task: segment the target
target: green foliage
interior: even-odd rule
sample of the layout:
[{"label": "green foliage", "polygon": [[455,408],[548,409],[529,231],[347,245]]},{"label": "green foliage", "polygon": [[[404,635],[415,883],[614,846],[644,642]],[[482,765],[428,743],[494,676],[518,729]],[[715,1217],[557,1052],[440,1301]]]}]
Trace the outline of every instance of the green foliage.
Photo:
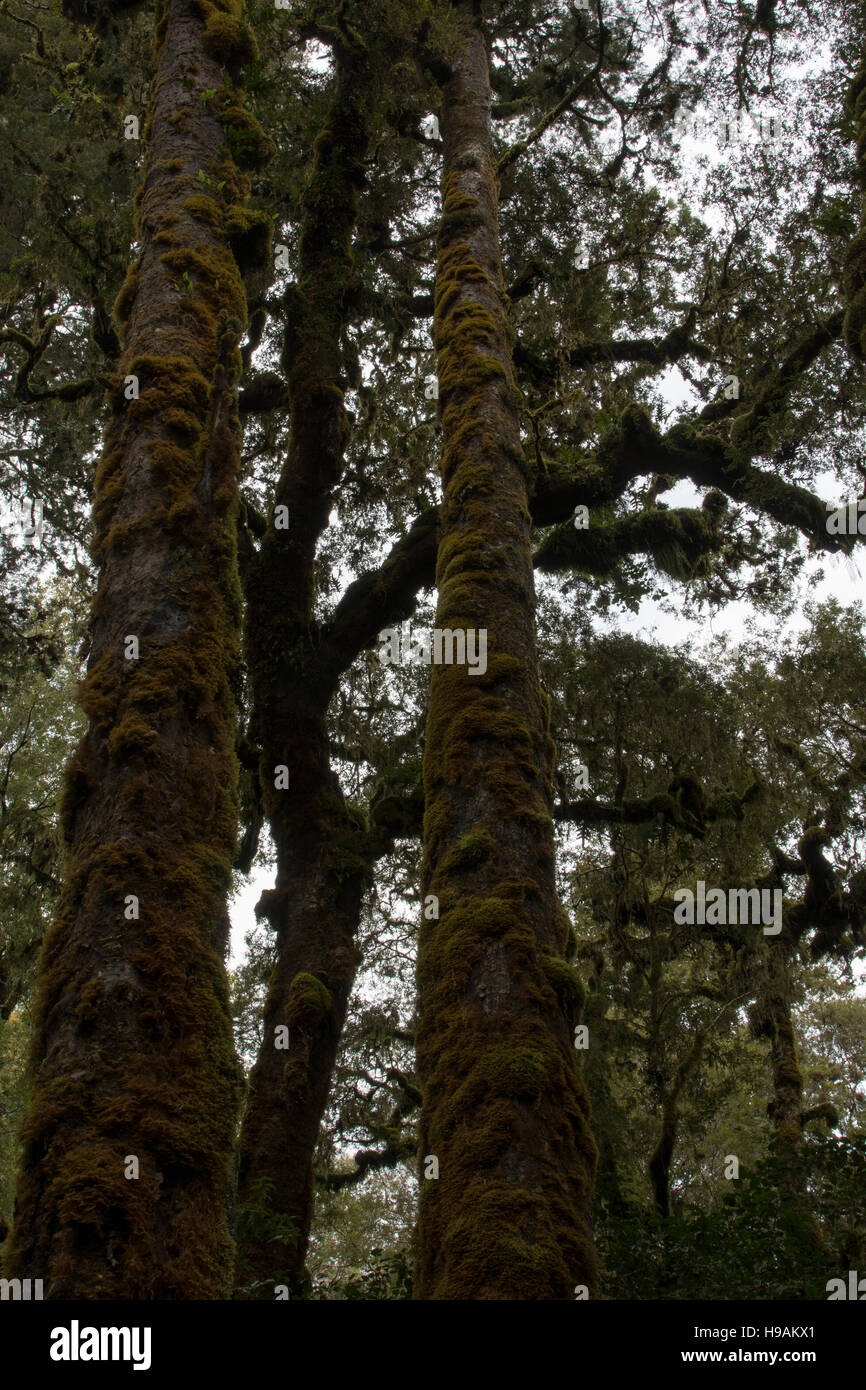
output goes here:
[{"label": "green foliage", "polygon": [[[272,1209],[272,1181],[264,1176],[253,1184],[248,1200],[234,1204],[230,1231],[237,1246],[242,1246],[245,1241],[255,1241],[263,1244],[294,1245],[298,1237],[297,1226],[285,1215]],[[238,1254],[238,1284],[235,1295],[241,1299],[260,1293],[262,1280],[251,1281],[242,1256]],[[292,1283],[290,1274],[276,1267],[265,1282],[266,1286]]]},{"label": "green foliage", "polygon": [[6,1019],[28,993],[46,916],[53,910],[59,888],[61,849],[57,823],[57,806],[63,768],[81,724],[73,702],[79,668],[75,650],[81,633],[69,586],[62,583],[31,592],[32,609],[7,599],[0,620],[0,695],[3,699],[0,720],[0,972],[0,1018]]},{"label": "green foliage", "polygon": [[411,1265],[406,1251],[399,1249],[384,1250],[374,1247],[370,1252],[366,1267],[361,1270],[350,1270],[345,1277],[317,1286],[314,1294],[323,1299],[364,1300],[406,1300],[412,1297]]},{"label": "green foliage", "polygon": [[20,1008],[9,1017],[0,1021],[0,1218],[11,1219],[14,1201],[14,1191],[19,1165],[18,1127],[23,1119],[28,1098],[26,1079],[26,1060],[29,1025],[26,1010]]},{"label": "green foliage", "polygon": [[826,1300],[826,1281],[862,1264],[866,1240],[862,1195],[866,1172],[866,1137],[853,1140],[834,1138],[808,1142],[803,1167],[826,1249],[822,1249],[804,1234],[798,1236],[787,1221],[783,1160],[774,1152],[724,1185],[730,1189],[711,1210],[685,1206],[666,1220],[635,1207],[623,1215],[602,1207],[595,1226],[605,1273],[605,1296],[613,1299],[744,1300]]}]

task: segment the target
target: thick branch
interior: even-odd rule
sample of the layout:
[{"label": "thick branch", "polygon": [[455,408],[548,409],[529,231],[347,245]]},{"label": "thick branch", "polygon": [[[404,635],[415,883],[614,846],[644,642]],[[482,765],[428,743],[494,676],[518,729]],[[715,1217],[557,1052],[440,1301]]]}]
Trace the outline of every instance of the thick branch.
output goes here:
[{"label": "thick branch", "polygon": [[639,553],[649,554],[658,568],[676,579],[685,580],[697,573],[708,556],[720,551],[724,543],[724,536],[712,512],[704,509],[654,509],[636,513],[603,525],[594,525],[582,530],[565,524],[549,534],[535,553],[534,560],[537,569],[548,572],[571,568],[602,577],[613,575],[624,558]]},{"label": "thick branch", "polygon": [[396,543],[380,567],[361,576],[349,586],[323,633],[323,642],[328,649],[326,658],[335,679],[364,648],[370,645],[384,625],[411,617],[419,590],[433,587],[438,523],[438,508],[431,508],[416,519],[407,535]]},{"label": "thick branch", "polygon": [[[715,362],[717,354],[712,348],[691,338],[693,312],[684,323],[674,328],[661,338],[615,339],[593,341],[579,344],[565,354],[564,360],[573,368],[580,368],[602,363],[642,362],[663,367],[688,355],[704,363]],[[559,369],[553,359],[540,357],[518,342],[515,347],[514,358],[516,366],[524,370],[536,380],[553,381]]]}]

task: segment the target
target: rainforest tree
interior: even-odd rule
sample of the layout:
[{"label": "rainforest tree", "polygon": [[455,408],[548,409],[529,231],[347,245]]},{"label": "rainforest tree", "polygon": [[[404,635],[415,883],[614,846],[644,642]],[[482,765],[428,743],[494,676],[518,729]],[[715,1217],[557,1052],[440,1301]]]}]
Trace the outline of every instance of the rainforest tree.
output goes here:
[{"label": "rainforest tree", "polygon": [[155,74],[145,133],[145,162],[137,209],[139,249],[114,308],[123,339],[111,391],[111,414],[95,478],[93,555],[100,577],[91,608],[88,671],[79,695],[89,728],[67,768],[61,816],[68,847],[61,904],[43,944],[34,1021],[35,1084],[23,1135],[25,1146],[8,1267],[45,1279],[50,1297],[216,1297],[225,1289],[230,1250],[224,1202],[238,1089],[222,957],[228,925],[225,904],[235,832],[235,684],[240,607],[236,568],[238,342],[247,316],[239,263],[269,244],[268,220],[244,207],[245,179],[227,146],[227,130],[237,130],[243,159],[257,160],[266,145],[226,77],[252,53],[252,36],[238,15],[170,0],[155,31]]}]

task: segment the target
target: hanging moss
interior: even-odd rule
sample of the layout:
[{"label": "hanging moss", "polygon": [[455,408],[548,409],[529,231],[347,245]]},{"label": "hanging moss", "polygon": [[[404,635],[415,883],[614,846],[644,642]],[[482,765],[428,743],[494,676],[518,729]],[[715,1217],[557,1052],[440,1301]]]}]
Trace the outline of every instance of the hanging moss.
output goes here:
[{"label": "hanging moss", "polygon": [[140,275],[137,263],[132,263],[128,269],[122,286],[114,302],[113,309],[113,314],[119,326],[124,326],[127,320],[138,291]]}]

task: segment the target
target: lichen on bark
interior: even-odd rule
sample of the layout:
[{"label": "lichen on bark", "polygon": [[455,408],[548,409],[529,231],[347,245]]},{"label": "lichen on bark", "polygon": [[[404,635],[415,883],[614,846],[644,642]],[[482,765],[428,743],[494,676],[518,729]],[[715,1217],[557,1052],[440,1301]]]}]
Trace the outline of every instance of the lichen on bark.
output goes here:
[{"label": "lichen on bark", "polygon": [[[314,1198],[313,1159],[358,958],[354,940],[362,898],[373,864],[368,832],[346,801],[330,765],[327,712],[341,669],[315,637],[314,564],[318,540],[327,523],[349,433],[343,394],[341,342],[354,281],[352,242],[369,143],[374,80],[363,41],[345,26],[334,43],[336,80],[326,124],[315,140],[311,172],[303,196],[298,271],[282,354],[292,425],[286,462],[273,495],[273,509],[285,505],[292,525],[276,530],[273,511],[247,583],[247,648],[253,701],[252,734],[261,752],[261,792],[277,855],[276,886],[265,894],[258,908],[276,934],[276,959],[265,1002],[263,1040],[251,1077],[241,1132],[238,1195],[247,1204],[266,1183],[270,1213],[295,1227],[296,1238],[267,1239],[250,1230],[240,1242],[235,1284],[240,1297],[271,1299],[276,1281],[301,1289]],[[274,1028],[293,1021],[288,1052],[274,1048]],[[282,764],[290,770],[288,789],[275,788],[273,769]]]},{"label": "lichen on bark", "polygon": [[[92,610],[90,659],[79,696],[90,725],[68,768],[62,814],[68,850],[61,907],[45,938],[36,987],[32,1102],[23,1128],[24,1152],[13,1234],[6,1248],[7,1273],[44,1279],[47,1298],[220,1298],[229,1290],[232,1249],[228,1228],[229,1169],[239,1093],[239,1070],[232,1043],[224,959],[228,924],[226,902],[236,830],[235,704],[240,616],[235,543],[239,458],[236,394],[246,310],[242,273],[230,242],[251,229],[241,211],[249,187],[228,153],[226,131],[207,93],[221,87],[234,48],[205,41],[217,6],[195,0],[167,0],[157,19],[154,88],[146,124],[145,166],[136,202],[140,250],[115,305],[124,344],[110,398],[111,415],[95,480],[92,548],[100,573]],[[239,65],[250,53],[238,5],[230,6]],[[215,185],[207,217],[196,203],[204,177]],[[131,1156],[138,1160],[138,1177],[126,1170]]]},{"label": "lichen on bark", "polygon": [[[424,759],[425,813],[422,894],[439,897],[440,919],[422,923],[419,947],[417,1052],[422,1101],[417,1294],[424,1299],[573,1298],[578,1285],[596,1288],[596,1264],[588,1215],[596,1150],[589,1130],[587,1101],[568,1025],[581,991],[567,982],[566,933],[555,892],[552,814],[552,752],[546,701],[539,684],[534,626],[534,593],[527,491],[532,475],[523,458],[498,241],[498,194],[491,138],[488,57],[483,31],[470,5],[460,5],[457,16],[460,40],[452,77],[445,86],[440,117],[444,156],[434,330],[438,369],[444,498],[437,575],[437,627],[487,629],[488,670],[480,679],[459,665],[433,667]],[[431,1154],[439,1159],[439,1178],[426,1180],[423,1160]]]},{"label": "lichen on bark", "polygon": [[846,112],[854,122],[855,130],[858,182],[861,190],[861,227],[848,249],[845,261],[845,293],[847,308],[843,330],[844,337],[850,353],[861,360],[866,360],[866,224],[866,121],[866,56],[847,91]]}]

